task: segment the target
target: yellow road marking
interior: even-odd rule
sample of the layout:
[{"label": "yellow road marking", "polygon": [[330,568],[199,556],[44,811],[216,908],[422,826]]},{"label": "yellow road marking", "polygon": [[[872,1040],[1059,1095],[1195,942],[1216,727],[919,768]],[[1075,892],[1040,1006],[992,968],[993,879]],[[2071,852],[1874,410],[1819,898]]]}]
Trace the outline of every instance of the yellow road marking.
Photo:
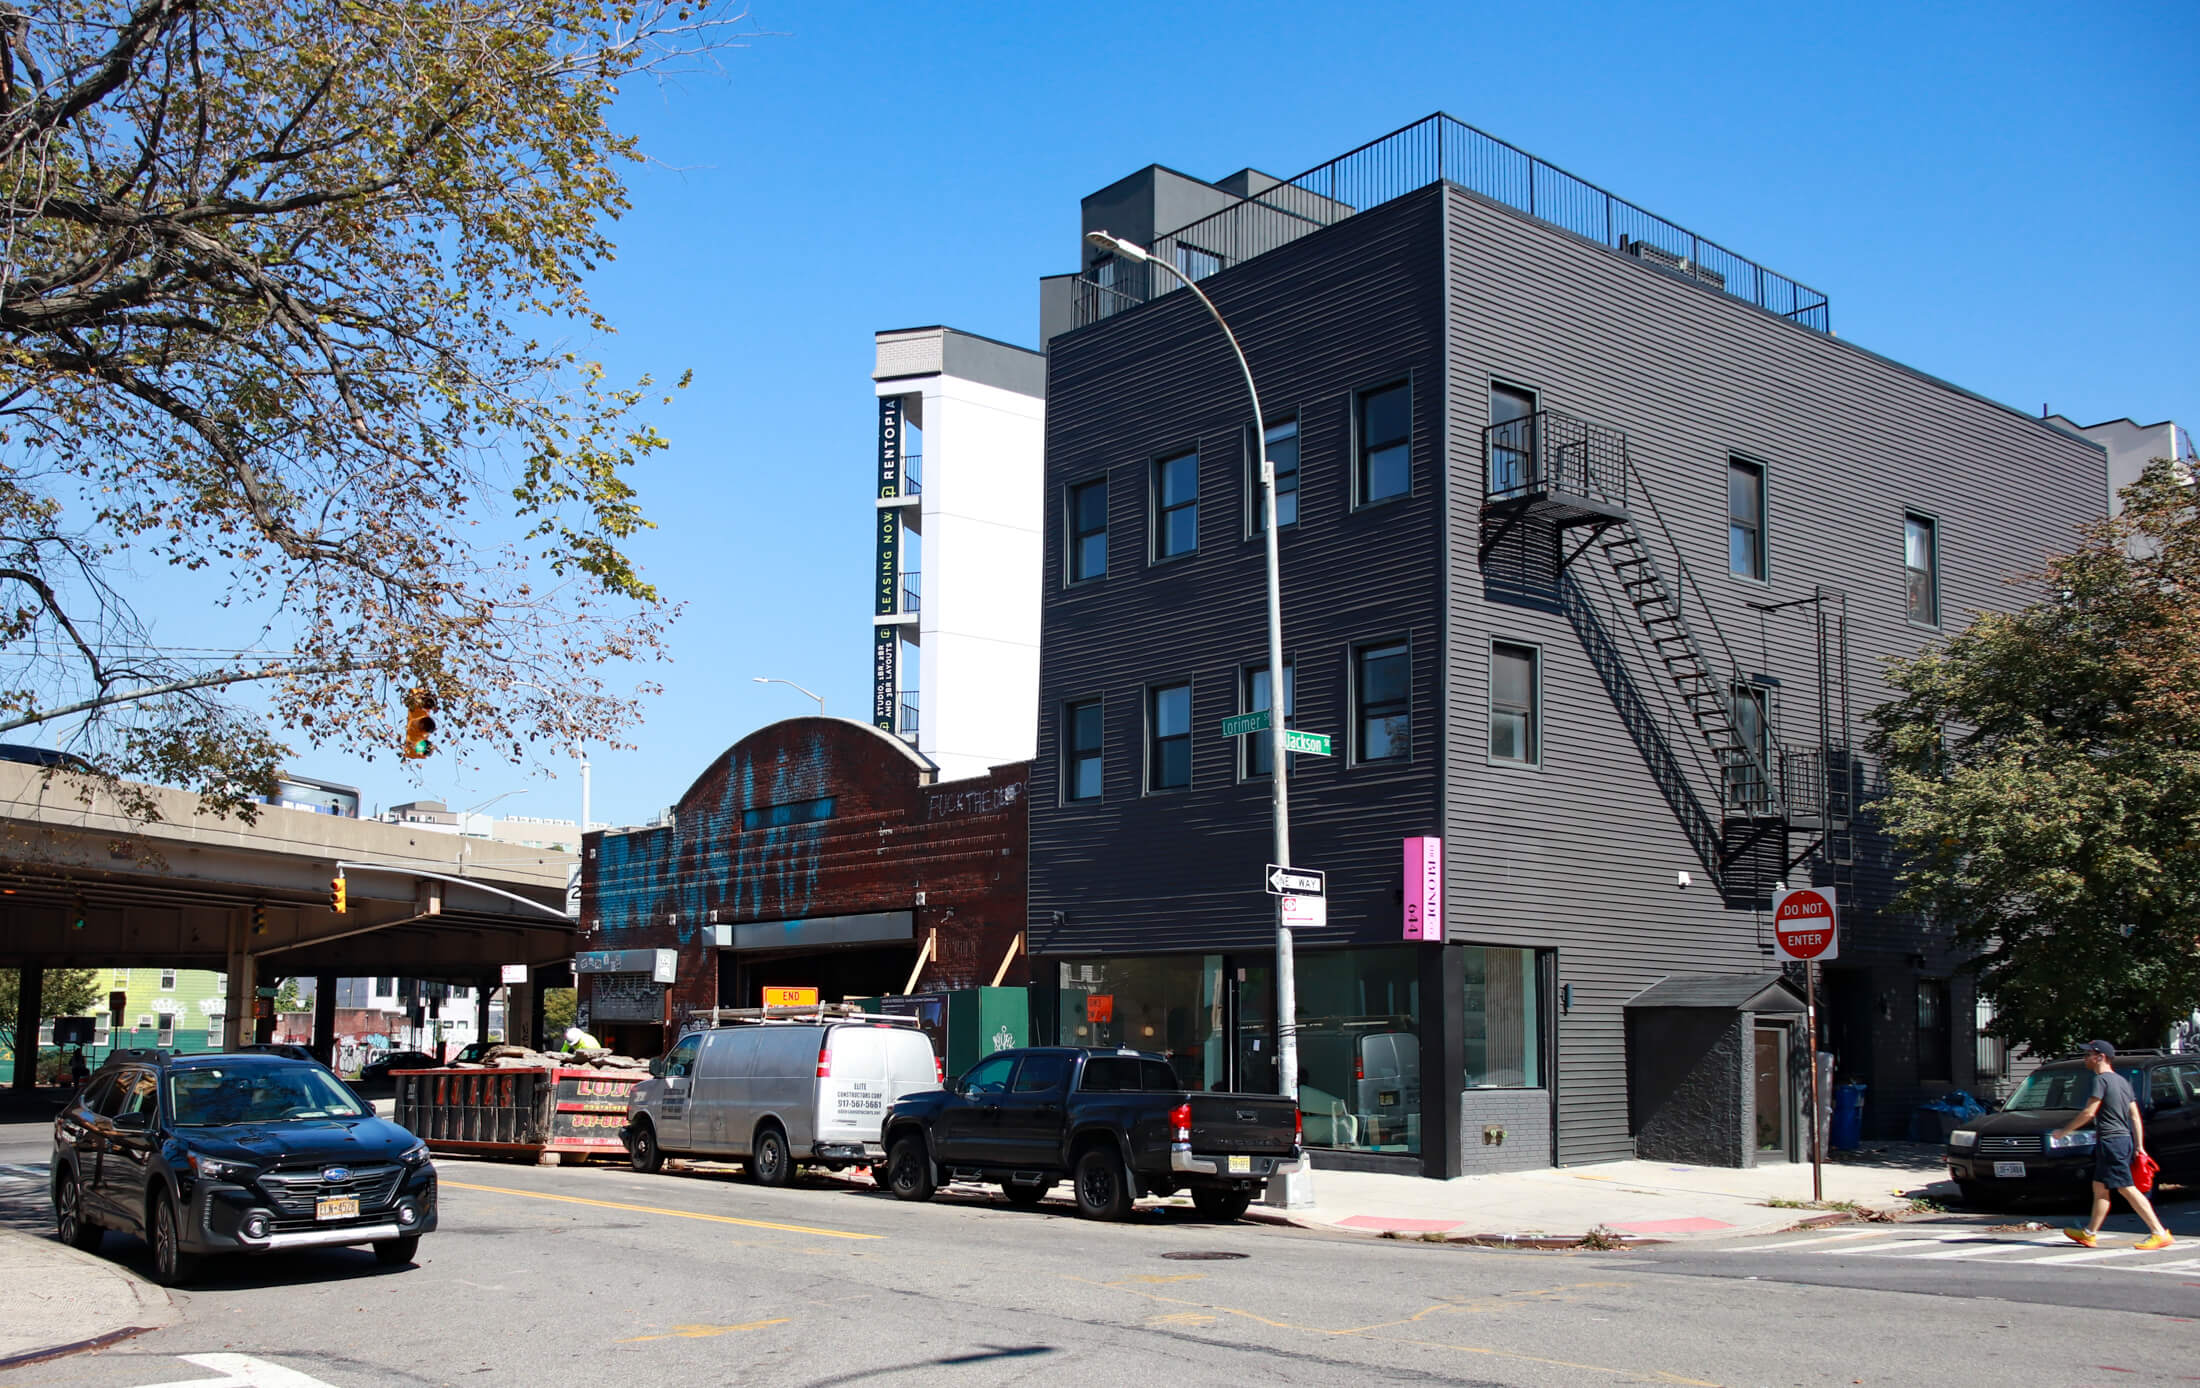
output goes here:
[{"label": "yellow road marking", "polygon": [[1148,1274],[1130,1277],[1107,1285],[1121,1285],[1133,1283],[1146,1284],[1164,1284],[1195,1280],[1201,1280],[1206,1274],[1178,1274],[1172,1275]]},{"label": "yellow road marking", "polygon": [[1627,1286],[1618,1282],[1587,1282],[1481,1299],[1477,1302],[1445,1301],[1432,1304],[1401,1319],[1360,1326],[1334,1328],[1303,1325],[1228,1306],[1190,1301],[1139,1289],[1120,1282],[1104,1283],[1071,1276],[1067,1280],[1108,1287],[1167,1304],[1196,1308],[1193,1312],[1154,1318],[1152,1324],[1196,1316],[1202,1310],[1246,1319],[1271,1328],[1324,1336],[1365,1336],[1376,1341],[1444,1349],[1624,1377],[1649,1377],[1659,1382],[1688,1385],[1694,1388],[1720,1388],[1717,1384],[1654,1370],[1635,1370],[1561,1360],[1492,1346],[1467,1345],[1368,1334],[1377,1331],[1413,1325],[1436,1313],[1481,1312],[1499,1310],[1505,1302],[1529,1298],[1552,1298],[1573,1291]]},{"label": "yellow road marking", "polygon": [[709,1338],[729,1333],[759,1329],[790,1322],[792,1317],[783,1317],[740,1324],[724,1325],[694,1325],[680,1326],[665,1334],[640,1336],[622,1340],[617,1343],[636,1343],[675,1338]]},{"label": "yellow road marking", "polygon": [[856,1240],[869,1240],[886,1237],[880,1235],[747,1219],[667,1208],[451,1181],[446,1179],[441,1184],[446,1187],[632,1212],[644,1213],[816,1236]]}]

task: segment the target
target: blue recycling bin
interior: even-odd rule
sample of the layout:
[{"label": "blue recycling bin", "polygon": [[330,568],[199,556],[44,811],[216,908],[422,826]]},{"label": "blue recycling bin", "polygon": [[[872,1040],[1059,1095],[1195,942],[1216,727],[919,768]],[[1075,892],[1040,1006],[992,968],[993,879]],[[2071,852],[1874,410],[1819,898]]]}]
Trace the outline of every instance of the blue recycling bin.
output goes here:
[{"label": "blue recycling bin", "polygon": [[1853,1152],[1860,1147],[1863,1108],[1866,1085],[1860,1081],[1836,1086],[1828,1140],[1832,1149]]}]

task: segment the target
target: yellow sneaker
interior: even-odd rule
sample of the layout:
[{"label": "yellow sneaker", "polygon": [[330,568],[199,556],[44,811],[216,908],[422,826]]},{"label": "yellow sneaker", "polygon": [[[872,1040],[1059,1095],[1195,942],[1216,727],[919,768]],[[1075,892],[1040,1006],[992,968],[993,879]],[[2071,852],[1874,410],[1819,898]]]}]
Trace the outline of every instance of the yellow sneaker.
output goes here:
[{"label": "yellow sneaker", "polygon": [[2150,1251],[2168,1248],[2174,1245],[2175,1239],[2166,1233],[2154,1234],[2135,1244],[2135,1249],[2142,1251]]},{"label": "yellow sneaker", "polygon": [[2097,1246],[2097,1239],[2094,1233],[2081,1227],[2065,1227],[2063,1232],[2070,1240],[2085,1247],[2091,1248]]}]

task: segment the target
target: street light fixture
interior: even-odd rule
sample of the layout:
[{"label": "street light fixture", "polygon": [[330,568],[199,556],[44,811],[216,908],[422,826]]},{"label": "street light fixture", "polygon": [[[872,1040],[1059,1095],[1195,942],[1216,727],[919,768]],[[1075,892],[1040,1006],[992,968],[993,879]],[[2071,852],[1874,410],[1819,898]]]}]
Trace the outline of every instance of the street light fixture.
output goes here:
[{"label": "street light fixture", "polygon": [[820,716],[825,715],[825,700],[822,696],[794,682],[774,677],[752,677],[753,682],[762,683],[780,683],[794,689],[817,702]]},{"label": "street light fixture", "polygon": [[[1278,865],[1290,868],[1285,712],[1286,700],[1280,610],[1280,588],[1275,473],[1265,446],[1265,420],[1254,380],[1241,346],[1216,306],[1194,280],[1143,247],[1100,229],[1086,233],[1086,240],[1096,248],[1134,263],[1152,266],[1171,275],[1197,298],[1221,329],[1239,365],[1252,406],[1252,430],[1265,516],[1266,586],[1274,856]],[[1292,934],[1284,922],[1280,895],[1277,900],[1276,948],[1277,1012],[1279,1089],[1284,1096],[1298,1097],[1298,1057]]]}]

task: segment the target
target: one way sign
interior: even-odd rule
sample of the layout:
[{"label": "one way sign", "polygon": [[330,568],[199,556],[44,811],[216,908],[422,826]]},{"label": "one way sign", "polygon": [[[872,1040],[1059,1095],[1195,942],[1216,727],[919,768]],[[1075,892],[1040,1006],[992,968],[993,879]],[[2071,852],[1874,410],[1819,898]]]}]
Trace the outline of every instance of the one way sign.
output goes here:
[{"label": "one way sign", "polygon": [[1266,889],[1270,894],[1294,896],[1321,897],[1325,895],[1325,874],[1319,870],[1287,867],[1275,864],[1267,864]]}]

